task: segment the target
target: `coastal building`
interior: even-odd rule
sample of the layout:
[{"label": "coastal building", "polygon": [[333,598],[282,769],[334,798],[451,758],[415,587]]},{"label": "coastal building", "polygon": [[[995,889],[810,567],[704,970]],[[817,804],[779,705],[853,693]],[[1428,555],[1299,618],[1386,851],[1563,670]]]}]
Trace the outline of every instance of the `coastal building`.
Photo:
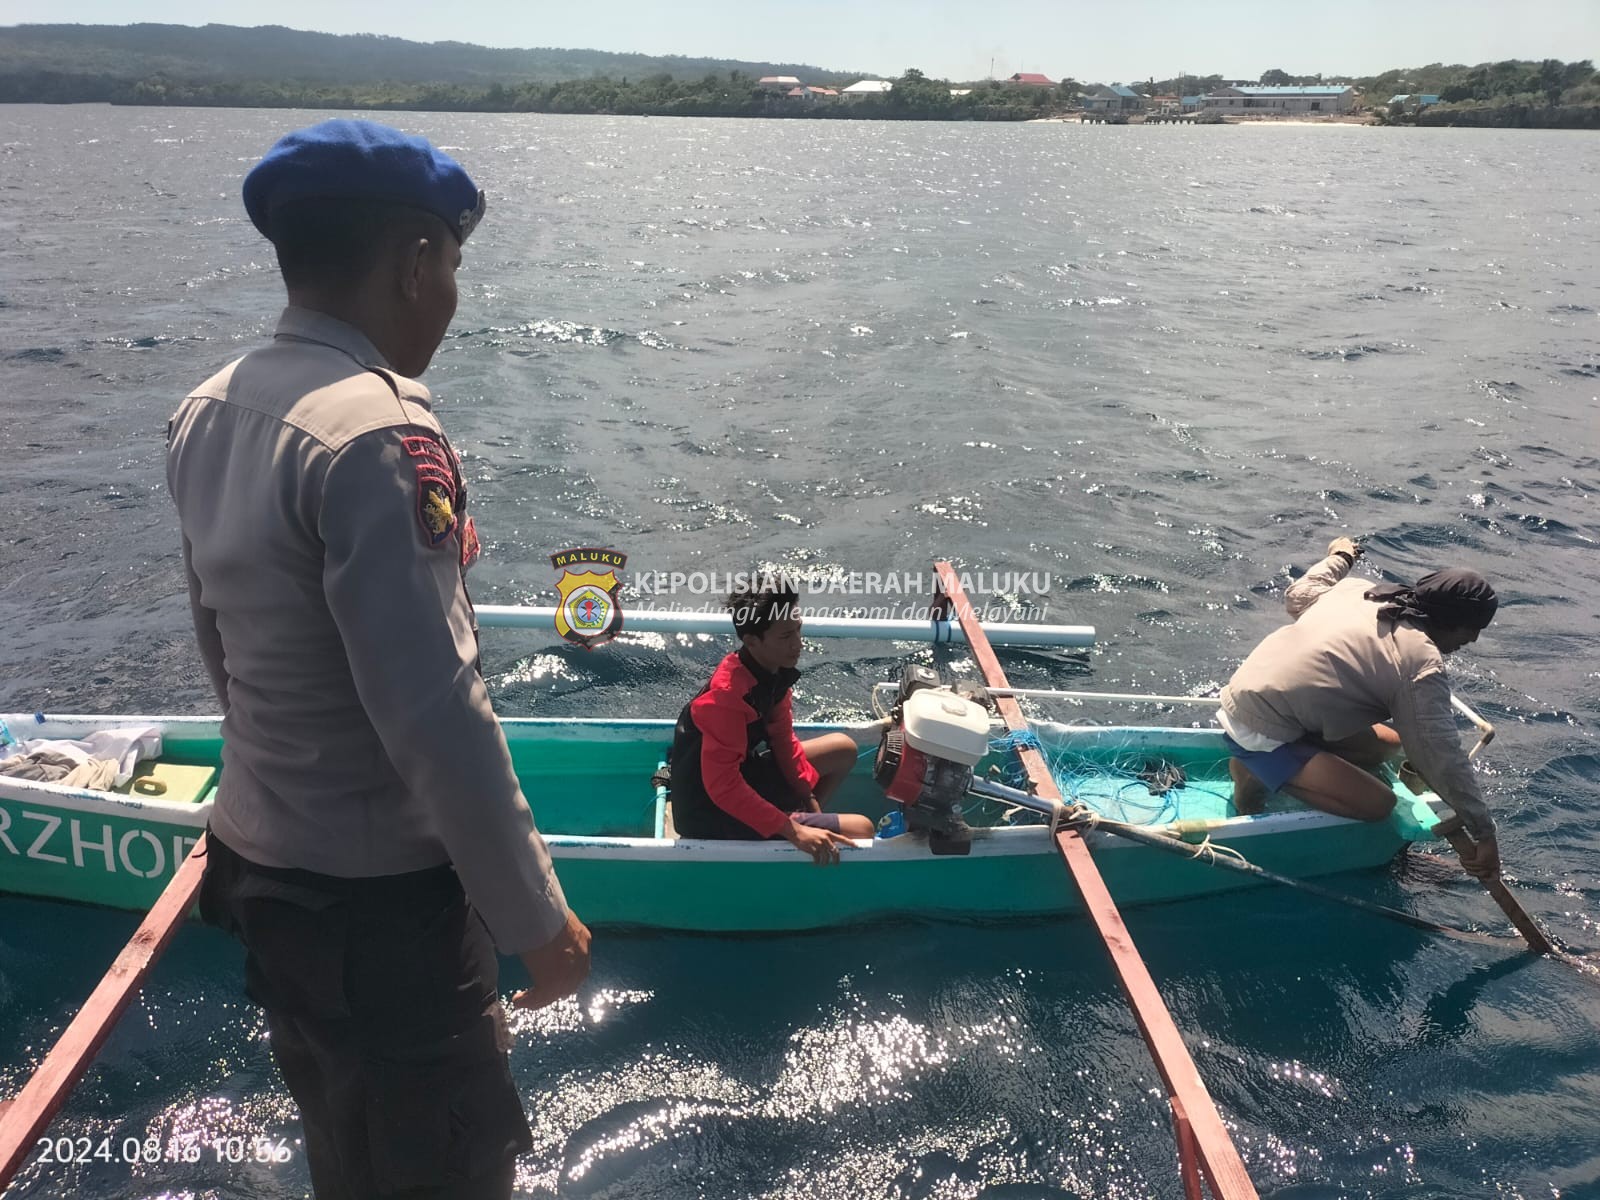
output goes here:
[{"label": "coastal building", "polygon": [[797,77],[787,76],[766,76],[758,79],[758,86],[765,89],[777,91],[788,92],[794,88],[802,86],[801,82]]},{"label": "coastal building", "polygon": [[1032,73],[1015,73],[1004,81],[1007,85],[1016,86],[1055,87],[1057,82],[1042,74]]},{"label": "coastal building", "polygon": [[1319,85],[1315,86],[1234,86],[1217,89],[1201,97],[1199,108],[1201,112],[1217,112],[1227,115],[1337,114],[1351,112],[1355,105],[1355,90],[1347,85]]},{"label": "coastal building", "polygon": [[1085,90],[1082,99],[1083,108],[1089,112],[1121,113],[1125,114],[1143,112],[1146,107],[1145,98],[1130,88],[1119,84],[1109,86],[1095,85]]},{"label": "coastal building", "polygon": [[1181,111],[1181,101],[1179,96],[1167,94],[1159,94],[1150,98],[1149,103],[1153,111],[1160,113],[1177,113]]},{"label": "coastal building", "polygon": [[1201,104],[1203,97],[1199,95],[1194,95],[1190,96],[1183,96],[1180,100],[1180,111],[1183,113],[1193,113],[1197,112]]},{"label": "coastal building", "polygon": [[1391,97],[1387,104],[1391,107],[1427,107],[1439,103],[1440,97],[1434,94],[1399,94]]},{"label": "coastal building", "polygon": [[836,100],[840,94],[837,90],[823,87],[802,85],[788,90],[785,95],[787,99],[809,103],[819,101]]},{"label": "coastal building", "polygon": [[841,89],[840,96],[847,100],[857,100],[870,96],[885,96],[893,90],[893,83],[886,81],[865,79]]}]

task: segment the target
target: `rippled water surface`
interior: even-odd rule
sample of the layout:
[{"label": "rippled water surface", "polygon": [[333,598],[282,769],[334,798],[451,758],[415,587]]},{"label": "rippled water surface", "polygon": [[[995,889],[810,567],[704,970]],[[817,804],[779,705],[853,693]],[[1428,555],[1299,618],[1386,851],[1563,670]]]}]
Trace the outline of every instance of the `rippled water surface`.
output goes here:
[{"label": "rippled water surface", "polygon": [[[1094,654],[1002,653],[1014,683],[1173,691],[1214,687],[1281,617],[1281,584],[1340,531],[1368,535],[1367,570],[1405,578],[1453,561],[1484,569],[1504,597],[1497,625],[1451,666],[1457,689],[1501,728],[1482,764],[1512,879],[1532,911],[1574,950],[1600,950],[1600,654],[1600,403],[1600,141],[1588,133],[747,122],[427,114],[394,119],[452,149],[490,193],[490,214],[467,248],[460,313],[427,379],[465,459],[488,555],[473,576],[480,603],[550,602],[549,553],[579,543],[616,546],[641,570],[736,569],[762,560],[852,570],[920,571],[937,554],[974,569],[1050,573],[1049,618],[1099,627]],[[601,937],[584,999],[517,1020],[516,1071],[534,1117],[537,1151],[522,1161],[522,1194],[597,1197],[1162,1197],[1180,1195],[1163,1092],[1087,924],[1066,922],[997,928],[908,925],[794,938]],[[1,709],[204,712],[211,706],[191,640],[162,461],[163,424],[183,392],[268,333],[282,298],[269,251],[242,217],[238,181],[271,140],[310,113],[3,107],[0,111],[0,461],[9,521],[0,543]],[[1600,986],[1559,965],[1441,941],[1292,894],[1266,891],[1128,913],[1128,921],[1263,1194],[1299,1197],[1600,1196]],[[185,931],[56,1127],[97,1137],[294,1138],[296,1127],[228,941],[199,927]],[[503,714],[671,716],[711,669],[721,644],[641,637],[585,655],[541,634],[488,632],[484,668]],[[130,915],[0,899],[0,1093],[13,1091],[136,923]],[[293,1141],[286,1165],[29,1166],[15,1195],[294,1197],[309,1185]],[[1338,882],[1435,919],[1499,929],[1493,905],[1440,858],[1420,853],[1403,869]],[[900,647],[833,642],[809,648],[796,708],[824,719],[863,715],[868,684],[895,671]]]}]

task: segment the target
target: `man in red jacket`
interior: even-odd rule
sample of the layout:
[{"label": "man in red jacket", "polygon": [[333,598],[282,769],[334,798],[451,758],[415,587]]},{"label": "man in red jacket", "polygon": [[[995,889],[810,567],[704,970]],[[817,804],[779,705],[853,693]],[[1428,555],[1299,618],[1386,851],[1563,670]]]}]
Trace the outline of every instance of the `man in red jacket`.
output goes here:
[{"label": "man in red jacket", "polygon": [[798,598],[794,591],[758,581],[733,593],[728,602],[741,648],[721,661],[709,682],[681,711],[670,756],[673,820],[680,836],[696,838],[755,839],[783,837],[821,866],[838,861],[840,844],[874,835],[874,824],[866,815],[821,811],[857,761],[858,747],[848,735],[835,733],[800,742],[794,733],[790,690],[800,675],[796,667],[802,646]]}]

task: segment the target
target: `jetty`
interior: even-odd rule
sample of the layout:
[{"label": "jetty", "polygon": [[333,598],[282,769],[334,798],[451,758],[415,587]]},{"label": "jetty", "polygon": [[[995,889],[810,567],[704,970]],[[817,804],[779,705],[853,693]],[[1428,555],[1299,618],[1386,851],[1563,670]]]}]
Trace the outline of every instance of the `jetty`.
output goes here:
[{"label": "jetty", "polygon": [[1133,114],[1125,112],[1096,110],[1096,111],[1084,110],[1079,115],[1079,123],[1123,125],[1136,124],[1184,124],[1221,123],[1216,121],[1202,122],[1196,113],[1156,112]]}]

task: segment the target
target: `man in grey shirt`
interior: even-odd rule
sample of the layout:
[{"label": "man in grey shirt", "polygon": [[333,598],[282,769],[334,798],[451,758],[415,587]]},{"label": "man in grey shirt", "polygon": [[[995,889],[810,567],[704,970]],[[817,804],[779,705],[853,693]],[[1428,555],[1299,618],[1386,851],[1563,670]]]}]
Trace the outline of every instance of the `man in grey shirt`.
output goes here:
[{"label": "man in grey shirt", "polygon": [[317,1197],[502,1197],[510,1194],[514,1156],[531,1145],[527,1123],[507,1066],[509,1039],[498,994],[496,950],[521,956],[533,983],[515,1002],[534,1008],[573,993],[589,971],[589,932],[570,910],[521,790],[478,667],[476,626],[464,576],[479,547],[458,460],[415,377],[426,369],[456,309],[460,249],[483,213],[483,196],[460,166],[424,141],[371,122],[338,120],[287,135],[248,174],[243,197],[253,224],[274,243],[290,299],[272,344],[231,364],[185,399],[169,427],[168,482],[179,512],[192,612],[202,656],[223,708],[223,774],[213,814],[201,913],[246,944],[246,989],[266,1010],[274,1055],[301,1110],[308,1163]]},{"label": "man in grey shirt", "polygon": [[1329,554],[1286,590],[1285,603],[1294,623],[1272,632],[1247,658],[1222,692],[1219,718],[1229,741],[1236,807],[1241,813],[1259,812],[1268,792],[1280,789],[1314,807],[1357,820],[1387,819],[1396,800],[1392,790],[1369,770],[1404,752],[1424,779],[1462,817],[1476,844],[1474,854],[1461,856],[1465,869],[1481,878],[1493,877],[1500,869],[1494,825],[1457,732],[1444,656],[1473,642],[1494,617],[1498,602],[1490,585],[1473,570],[1451,568],[1429,574],[1410,587],[1345,577],[1362,551],[1352,539],[1340,537],[1329,546]]}]

